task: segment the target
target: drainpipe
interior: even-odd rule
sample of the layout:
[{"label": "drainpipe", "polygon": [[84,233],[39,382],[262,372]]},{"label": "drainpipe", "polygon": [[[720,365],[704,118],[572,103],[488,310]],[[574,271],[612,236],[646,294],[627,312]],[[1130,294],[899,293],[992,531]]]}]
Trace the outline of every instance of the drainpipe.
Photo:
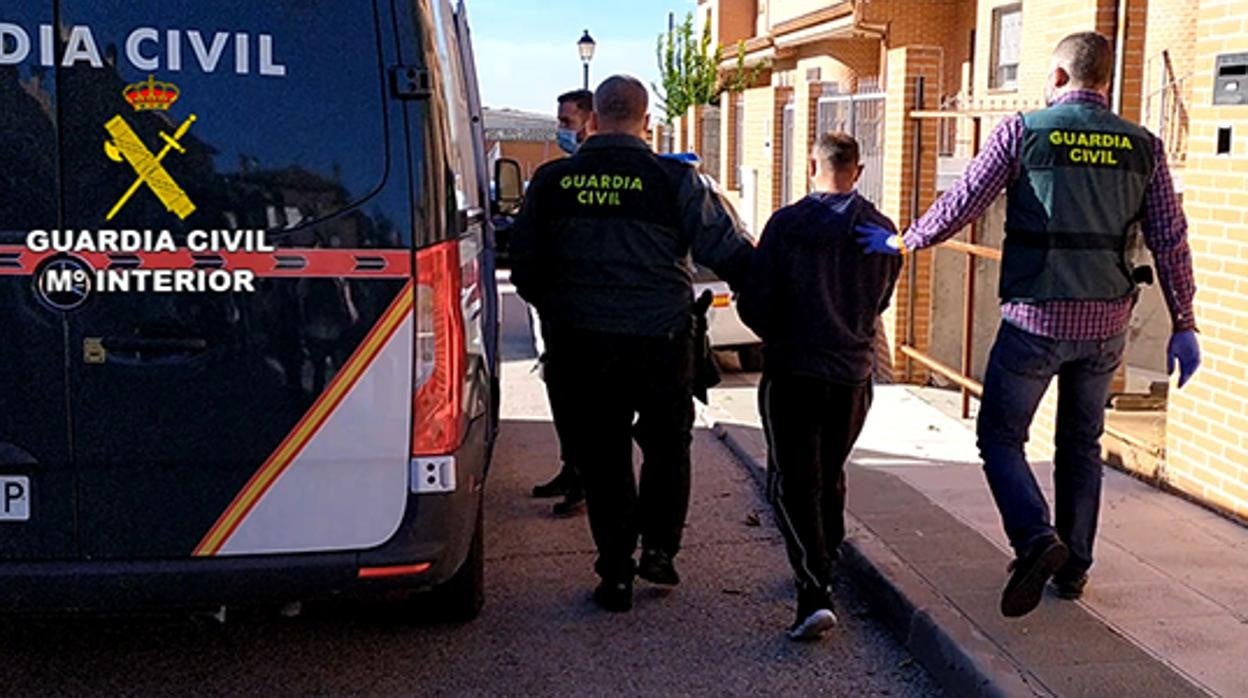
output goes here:
[{"label": "drainpipe", "polygon": [[[911,226],[921,216],[920,198],[922,139],[923,126],[921,121],[915,120],[915,131],[912,154],[913,180],[910,206],[911,210],[910,222]],[[917,283],[918,279],[916,257],[910,254],[906,261],[908,269],[908,290],[907,345],[912,348],[917,348],[916,323]],[[916,80],[915,103],[913,109],[923,110],[925,102],[925,76],[918,76]]]}]

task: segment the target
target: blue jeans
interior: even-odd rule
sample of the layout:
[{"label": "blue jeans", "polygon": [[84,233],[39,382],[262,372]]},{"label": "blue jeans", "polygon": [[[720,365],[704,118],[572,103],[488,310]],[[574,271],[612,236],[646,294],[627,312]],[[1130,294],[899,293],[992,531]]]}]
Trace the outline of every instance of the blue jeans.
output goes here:
[{"label": "blue jeans", "polygon": [[[1100,442],[1111,383],[1124,353],[1125,335],[1102,341],[1068,341],[1051,339],[1031,334],[1005,322],[1001,327],[988,364],[978,422],[978,442],[985,473],[1011,543],[1018,556],[1056,535],[1070,548],[1070,559],[1061,574],[1066,577],[1081,574],[1090,568],[1101,500],[1102,466]],[[1026,459],[1024,449],[1034,414],[1054,376],[1058,378],[1058,406],[1054,466],[1056,525],[1052,523],[1048,504]]]}]

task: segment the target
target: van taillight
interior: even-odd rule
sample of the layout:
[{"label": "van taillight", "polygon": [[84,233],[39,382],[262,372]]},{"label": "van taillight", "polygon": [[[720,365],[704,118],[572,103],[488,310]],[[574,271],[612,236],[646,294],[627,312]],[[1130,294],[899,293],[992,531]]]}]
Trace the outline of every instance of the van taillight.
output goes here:
[{"label": "van taillight", "polygon": [[412,456],[434,456],[451,454],[457,449],[462,437],[462,410],[466,356],[464,323],[461,297],[462,275],[459,259],[459,242],[451,241],[418,251],[416,255],[416,328]]}]

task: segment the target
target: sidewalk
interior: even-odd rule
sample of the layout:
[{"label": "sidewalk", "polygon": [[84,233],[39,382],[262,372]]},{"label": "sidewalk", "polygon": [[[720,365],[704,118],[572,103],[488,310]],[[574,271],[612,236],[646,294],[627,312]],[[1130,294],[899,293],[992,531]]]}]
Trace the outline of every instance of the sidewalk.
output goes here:
[{"label": "sidewalk", "polygon": [[[978,461],[972,425],[935,406],[950,402],[945,392],[882,385],[849,471],[850,540],[846,552],[847,566],[873,586],[904,640],[951,694],[1097,696],[1248,696],[1248,529],[1107,468],[1101,529],[1091,581],[1082,602],[1070,603],[1048,596],[1036,612],[1020,620],[1005,620],[998,612],[999,595],[1011,556]],[[729,447],[754,468],[764,467],[766,450],[757,414],[754,388],[734,376],[729,386],[717,390],[707,415]],[[1035,468],[1051,499],[1051,464],[1041,463]]]}]

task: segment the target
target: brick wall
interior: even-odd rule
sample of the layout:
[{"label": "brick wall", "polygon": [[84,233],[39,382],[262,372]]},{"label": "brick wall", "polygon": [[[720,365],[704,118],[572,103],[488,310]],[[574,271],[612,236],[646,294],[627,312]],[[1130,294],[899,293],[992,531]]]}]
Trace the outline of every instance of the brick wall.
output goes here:
[{"label": "brick wall", "polygon": [[727,47],[726,51],[731,52],[738,42],[752,38],[755,34],[758,10],[757,5],[758,0],[720,0],[718,11],[718,40]]},{"label": "brick wall", "polygon": [[699,31],[704,26],[708,15],[711,19],[713,41],[724,45],[727,52],[731,52],[739,41],[751,39],[755,34],[757,15],[757,0],[698,0],[698,7],[695,18],[698,23],[696,27]]},{"label": "brick wall", "polygon": [[684,137],[683,141],[684,145],[683,151],[691,151],[700,155],[703,151],[701,140],[701,119],[704,107],[700,105],[690,106],[683,119]]},{"label": "brick wall", "polygon": [[[537,168],[544,163],[565,156],[554,141],[504,141],[499,144],[501,157],[517,160],[521,165],[522,175],[526,181],[530,179]],[[493,148],[494,142],[489,142],[486,149]]]},{"label": "brick wall", "polygon": [[[770,202],[769,211],[774,211],[789,202],[782,201],[783,191],[782,177],[786,176],[783,169],[783,143],[785,136],[783,125],[783,119],[785,108],[794,98],[794,88],[775,88],[772,106],[771,121],[772,128],[771,133],[770,166],[768,170],[772,184],[770,197],[759,196],[759,201]],[[797,149],[795,140],[793,149]]]},{"label": "brick wall", "polygon": [[[1198,288],[1196,310],[1205,357],[1201,372],[1183,391],[1171,391],[1165,476],[1170,485],[1242,516],[1248,515],[1248,330],[1248,212],[1248,107],[1212,107],[1214,57],[1220,53],[1248,51],[1248,5],[1240,0],[1204,0],[1200,3],[1194,64],[1195,76],[1192,94],[1190,150],[1188,154],[1186,208]],[[1229,155],[1216,155],[1216,136],[1219,127],[1233,128],[1232,151]]]},{"label": "brick wall", "polygon": [[1123,73],[1114,78],[1120,83],[1121,97],[1120,113],[1123,117],[1137,122],[1142,119],[1142,112],[1144,85],[1145,47],[1146,43],[1149,0],[1127,0],[1126,13],[1122,21],[1122,30],[1124,42],[1120,63]]},{"label": "brick wall", "polygon": [[863,21],[873,25],[885,25],[887,48],[894,49],[909,46],[938,46],[944,49],[944,64],[949,70],[936,81],[938,94],[955,95],[960,89],[960,74],[957,67],[970,58],[970,34],[974,27],[974,0],[874,0],[869,3],[860,3]]},{"label": "brick wall", "polygon": [[[936,109],[939,103],[939,86],[943,73],[943,51],[938,47],[909,47],[890,50],[887,55],[887,94],[885,122],[884,180],[897,185],[885,187],[881,210],[904,230],[912,220],[912,198],[915,188],[914,169],[919,166],[918,195],[918,211],[924,211],[934,202],[937,146],[937,124],[932,119],[916,122],[908,117],[908,113],[916,104],[917,77],[925,77],[922,109]],[[930,344],[932,293],[932,256],[936,252],[928,250],[907,258],[890,315],[894,345],[899,347],[907,338],[906,320],[910,311],[910,267],[914,265],[916,278],[914,300],[915,347],[926,352]],[[895,359],[898,366],[907,367],[898,375],[901,380],[926,381],[926,371],[911,365],[898,353]],[[917,164],[913,158],[915,138],[921,134],[921,149]]]}]

